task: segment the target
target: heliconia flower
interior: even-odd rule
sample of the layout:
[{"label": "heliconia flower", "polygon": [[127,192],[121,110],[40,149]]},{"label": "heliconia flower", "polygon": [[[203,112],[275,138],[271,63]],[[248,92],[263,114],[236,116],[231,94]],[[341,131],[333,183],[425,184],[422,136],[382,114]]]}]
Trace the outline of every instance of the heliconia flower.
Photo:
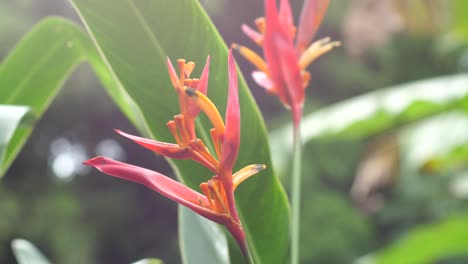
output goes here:
[{"label": "heliconia flower", "polygon": [[[234,191],[240,183],[265,168],[263,164],[248,165],[236,173],[232,172],[238,154],[240,142],[240,115],[236,69],[234,59],[230,49],[228,60],[229,87],[227,108],[224,122],[212,101],[205,95],[208,76],[208,70],[206,66],[200,80],[186,81],[195,64],[179,60],[180,64],[181,77],[177,78],[170,62],[168,63],[169,73],[173,84],[179,95],[182,113],[174,117],[174,120],[167,123],[178,144],[156,141],[127,134],[119,130],[116,132],[143,146],[167,157],[181,159],[191,159],[205,166],[215,174],[211,179],[200,184],[201,193],[188,187],[157,172],[136,166],[120,162],[104,157],[96,157],[84,162],[85,165],[94,167],[102,172],[112,176],[136,182],[144,185],[174,201],[215,222],[224,225],[231,233],[238,243],[245,256],[248,249],[244,231],[237,212],[234,196]],[[194,122],[196,116],[201,110],[205,113],[214,127],[210,131],[215,154],[214,156],[204,144],[201,139],[196,138],[195,134],[189,135],[188,127],[186,121]],[[187,84],[195,84],[191,88]],[[209,65],[209,58],[206,64]],[[170,124],[175,124],[172,128]]]},{"label": "heliconia flower", "polygon": [[297,128],[300,121],[305,95],[305,90],[310,80],[310,74],[306,69],[311,63],[334,47],[339,45],[339,42],[332,42],[328,37],[314,42],[308,46],[323,19],[324,15],[329,4],[329,0],[305,0],[296,37],[296,28],[294,24],[290,5],[288,0],[281,0],[279,12],[276,5],[276,0],[265,0],[265,18],[258,18],[255,22],[258,32],[244,24],[242,28],[243,32],[257,44],[262,47],[265,60],[253,51],[244,46],[236,44],[231,45],[236,49],[257,68],[251,75],[258,85],[266,89],[269,93],[278,95],[283,105],[292,111],[293,121]]}]

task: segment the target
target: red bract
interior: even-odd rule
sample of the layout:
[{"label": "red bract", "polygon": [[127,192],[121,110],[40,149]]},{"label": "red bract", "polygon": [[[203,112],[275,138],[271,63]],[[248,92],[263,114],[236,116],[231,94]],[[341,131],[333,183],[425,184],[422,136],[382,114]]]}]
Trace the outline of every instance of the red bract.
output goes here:
[{"label": "red bract", "polygon": [[[232,234],[239,244],[243,252],[247,253],[247,245],[244,232],[237,212],[234,197],[234,190],[241,182],[265,168],[265,165],[259,164],[250,165],[233,174],[232,171],[238,155],[240,140],[240,115],[236,69],[234,59],[230,49],[228,61],[229,89],[225,121],[225,125],[216,107],[206,96],[208,78],[209,58],[200,79],[188,79],[195,65],[192,61],[186,64],[184,60],[178,60],[180,74],[178,75],[168,59],[168,69],[172,83],[178,94],[181,114],[174,116],[174,120],[169,121],[167,125],[175,139],[176,143],[161,142],[132,135],[116,130],[121,135],[130,139],[146,148],[166,157],[178,159],[191,159],[205,166],[215,174],[211,179],[200,184],[201,193],[191,189],[159,173],[143,168],[120,162],[104,157],[96,157],[83,163],[112,176],[136,182],[144,185],[174,201],[186,206],[195,212],[213,221],[224,225]],[[211,153],[202,140],[196,137],[194,121],[200,110],[206,114],[213,126],[210,132],[215,154]]]},{"label": "red bract", "polygon": [[155,191],[183,205],[188,207],[197,213],[210,219],[216,222],[221,222],[227,219],[223,219],[223,215],[218,214],[211,209],[207,198],[199,193],[175,181],[168,177],[157,172],[140,167],[120,162],[104,157],[96,157],[82,163],[83,164],[94,167],[102,172],[112,176],[136,182],[142,184]]},{"label": "red bract", "polygon": [[264,60],[254,52],[246,47],[233,44],[234,48],[257,68],[252,74],[253,79],[270,93],[278,95],[281,101],[287,108],[291,109],[295,126],[297,127],[301,117],[306,88],[310,80],[310,74],[306,69],[313,61],[339,44],[338,42],[330,42],[329,38],[318,40],[307,47],[322,21],[330,0],[305,0],[302,12],[297,35],[292,16],[289,0],[281,0],[279,12],[275,0],[265,0],[265,18],[259,18],[255,21],[258,31],[242,24],[242,29],[246,35],[263,48]]}]

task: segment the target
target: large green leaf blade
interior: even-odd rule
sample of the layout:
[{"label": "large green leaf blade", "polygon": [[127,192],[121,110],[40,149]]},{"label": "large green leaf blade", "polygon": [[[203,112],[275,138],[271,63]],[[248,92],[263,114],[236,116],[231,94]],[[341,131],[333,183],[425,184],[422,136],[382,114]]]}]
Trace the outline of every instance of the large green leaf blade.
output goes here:
[{"label": "large green leaf blade", "polygon": [[465,216],[459,216],[457,217],[451,217],[438,223],[427,224],[416,228],[390,246],[370,255],[363,257],[356,262],[356,264],[366,263],[371,264],[413,263],[415,264],[434,263],[443,258],[452,257],[461,255],[468,256],[468,218]]},{"label": "large green leaf blade", "polygon": [[[32,118],[37,120],[47,108],[66,78],[76,65],[85,59],[80,46],[77,42],[81,42],[85,35],[76,34],[78,28],[68,21],[57,18],[49,18],[37,24],[21,41],[3,62],[0,66],[0,104],[21,105],[30,107]],[[4,160],[0,165],[0,176],[4,173],[15,157],[31,132],[33,126],[26,126],[16,130],[6,151]]]},{"label": "large green leaf blade", "polygon": [[401,165],[407,173],[439,174],[444,172],[448,175],[452,175],[460,173],[462,169],[466,167],[468,158],[468,121],[466,113],[459,111],[451,111],[422,121],[411,125],[402,130],[399,134],[399,139],[401,146],[401,151],[405,156],[404,160]]},{"label": "large green leaf blade", "polygon": [[[203,11],[197,1],[189,0],[172,1],[140,0],[136,1],[122,0],[109,1],[73,0],[74,5],[96,44],[103,58],[123,87],[139,108],[147,127],[142,133],[160,140],[172,141],[172,136],[163,125],[178,112],[177,98],[167,74],[165,59],[168,55],[173,61],[178,58],[196,61],[198,65],[194,77],[200,72],[207,55],[211,54],[211,70],[208,94],[223,114],[226,105],[227,91],[227,48],[209,19]],[[236,169],[252,163],[263,163],[268,166],[268,170],[259,174],[240,186],[236,193],[240,213],[256,263],[284,263],[288,248],[288,223],[289,213],[285,194],[272,169],[265,129],[262,119],[242,77],[239,83],[242,118],[241,147]],[[198,184],[212,176],[204,167],[185,161],[175,161],[176,168],[185,183],[192,188],[198,188]],[[207,131],[211,126],[202,120],[198,135],[207,142],[207,133],[201,134],[202,130]]]},{"label": "large green leaf blade", "polygon": [[83,62],[89,62],[94,71],[113,99],[121,106],[121,110],[137,125],[141,126],[138,113],[135,109],[132,102],[123,89],[117,83],[101,60],[93,44],[81,27],[70,21],[59,17],[48,17],[41,21],[32,28],[14,48],[0,66],[0,104],[29,106],[30,111],[28,124],[18,128],[10,139],[4,158],[0,165],[0,177],[4,174],[33,130],[34,121],[39,119],[55,97],[66,79],[77,66]]},{"label": "large green leaf blade", "polygon": [[[468,77],[465,73],[456,75],[433,78],[404,84],[386,88],[363,95],[323,108],[304,116],[301,128],[301,134],[303,142],[315,139],[358,139],[368,137],[431,116],[456,109],[466,110],[468,105]],[[283,157],[292,151],[291,126],[287,125],[272,132],[270,137],[273,159],[279,170],[284,170],[287,165]]]},{"label": "large green leaf blade", "polygon": [[220,226],[197,214],[185,207],[179,205],[179,237],[183,264],[195,264],[199,263],[212,264],[226,264],[230,263],[229,256],[228,242],[226,238],[223,234]]}]

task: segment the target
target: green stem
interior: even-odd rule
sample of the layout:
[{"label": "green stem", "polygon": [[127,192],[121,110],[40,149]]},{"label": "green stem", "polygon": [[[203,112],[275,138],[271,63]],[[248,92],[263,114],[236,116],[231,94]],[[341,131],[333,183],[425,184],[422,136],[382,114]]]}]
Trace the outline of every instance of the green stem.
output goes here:
[{"label": "green stem", "polygon": [[237,219],[225,225],[228,229],[238,244],[244,258],[246,264],[254,264],[253,258],[251,253],[249,247],[244,230],[238,219]]},{"label": "green stem", "polygon": [[254,264],[254,262],[253,258],[251,254],[248,246],[246,242],[241,248],[242,252],[243,255],[246,263],[249,264]]},{"label": "green stem", "polygon": [[301,191],[301,151],[300,124],[294,127],[294,137],[293,160],[292,174],[291,197],[292,209],[291,232],[291,264],[295,264],[299,263],[300,227],[300,217],[301,205],[300,207]]}]

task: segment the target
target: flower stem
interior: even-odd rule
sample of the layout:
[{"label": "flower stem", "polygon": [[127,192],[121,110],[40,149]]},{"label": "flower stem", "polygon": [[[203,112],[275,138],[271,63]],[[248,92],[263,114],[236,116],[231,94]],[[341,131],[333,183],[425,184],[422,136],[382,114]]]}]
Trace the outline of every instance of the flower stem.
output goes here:
[{"label": "flower stem", "polygon": [[228,225],[225,225],[233,236],[239,246],[239,247],[244,258],[246,264],[254,264],[253,258],[250,251],[246,237],[245,232],[240,224],[237,219],[237,221],[232,222]]},{"label": "flower stem", "polygon": [[254,262],[248,246],[245,242],[241,248],[242,253],[244,257],[246,264],[254,264]]},{"label": "flower stem", "polygon": [[301,153],[300,122],[294,126],[294,135],[293,160],[292,174],[291,195],[292,210],[291,231],[291,264],[295,264],[299,263],[300,227],[300,214],[301,208],[300,204],[301,194]]}]

